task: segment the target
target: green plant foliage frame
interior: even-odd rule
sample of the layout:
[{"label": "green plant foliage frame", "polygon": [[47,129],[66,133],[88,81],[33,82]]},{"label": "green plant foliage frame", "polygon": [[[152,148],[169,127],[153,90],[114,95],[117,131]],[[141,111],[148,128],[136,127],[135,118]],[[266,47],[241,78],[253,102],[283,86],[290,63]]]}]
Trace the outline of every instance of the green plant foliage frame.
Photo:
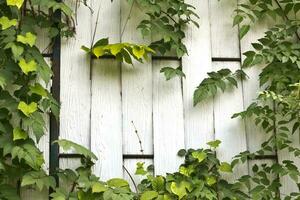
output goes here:
[{"label": "green plant foliage frame", "polygon": [[[222,142],[218,140],[209,142],[210,149],[198,149],[180,150],[177,155],[184,157],[184,162],[175,173],[159,176],[153,176],[153,166],[145,167],[143,163],[137,163],[136,175],[144,176],[143,181],[134,184],[135,188],[130,188],[128,182],[120,178],[116,178],[103,182],[91,172],[96,157],[93,153],[79,145],[67,140],[54,141],[65,150],[73,149],[82,156],[81,165],[75,170],[58,168],[55,174],[48,175],[43,168],[44,162],[43,155],[37,144],[45,132],[45,122],[42,117],[50,113],[58,119],[59,113],[59,105],[47,88],[53,74],[36,45],[37,29],[46,29],[50,39],[60,36],[71,38],[74,34],[73,12],[65,3],[52,0],[0,0],[0,129],[0,200],[19,200],[21,189],[30,187],[38,191],[50,188],[49,198],[56,200],[182,200],[253,199],[257,200],[300,199],[300,191],[285,195],[280,193],[280,178],[290,176],[300,188],[299,180],[300,173],[297,166],[290,160],[272,164],[255,164],[252,169],[252,175],[245,175],[232,181],[225,180],[223,174],[233,174],[236,166],[247,161],[274,151],[288,150],[294,157],[299,157],[300,149],[292,145],[291,136],[299,133],[300,89],[300,50],[298,30],[299,26],[298,13],[300,9],[300,2],[291,0],[247,0],[239,4],[233,20],[233,26],[239,26],[241,40],[258,21],[265,18],[274,21],[274,26],[269,29],[263,38],[252,42],[253,50],[244,53],[245,57],[242,68],[253,67],[258,64],[263,66],[259,79],[262,90],[255,101],[244,111],[234,114],[232,118],[239,117],[252,120],[257,126],[261,126],[271,137],[261,145],[261,149],[255,152],[242,152],[234,157],[231,163],[218,161],[215,151]],[[132,7],[136,4],[147,12],[148,18],[142,20],[137,28],[145,38],[155,31],[164,36],[150,44],[132,44],[128,43],[110,44],[107,38],[98,41],[90,47],[83,46],[82,49],[92,56],[114,56],[118,61],[132,64],[134,60],[146,63],[150,54],[164,54],[173,50],[179,58],[188,53],[183,41],[185,37],[184,28],[189,24],[199,27],[194,7],[183,0],[127,0]],[[216,72],[210,72],[195,90],[194,99],[195,107],[205,99],[218,95],[218,90],[225,91],[228,86],[237,86],[237,80],[248,78],[243,69],[233,72],[228,69],[223,69]],[[176,69],[168,67],[160,69],[168,81],[176,76],[184,79],[185,75],[180,66]],[[63,14],[62,21],[55,18],[52,13],[58,10]],[[56,177],[61,181],[59,185],[56,181]]]}]

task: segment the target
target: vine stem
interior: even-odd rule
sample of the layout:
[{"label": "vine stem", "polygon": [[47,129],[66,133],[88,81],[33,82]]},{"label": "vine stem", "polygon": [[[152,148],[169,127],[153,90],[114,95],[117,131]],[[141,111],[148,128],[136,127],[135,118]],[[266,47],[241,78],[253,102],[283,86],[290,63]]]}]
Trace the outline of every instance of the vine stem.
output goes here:
[{"label": "vine stem", "polygon": [[134,0],[131,5],[129,13],[127,17],[124,25],[122,29],[121,36],[122,37],[124,33],[129,20],[131,16],[132,11],[135,3],[136,3],[135,0]]},{"label": "vine stem", "polygon": [[131,174],[127,168],[123,165],[123,168],[126,172],[130,178],[133,184],[136,191],[136,193],[138,193],[138,189],[136,184]]},{"label": "vine stem", "polygon": [[[284,20],[286,21],[290,21],[289,17],[287,15],[284,11],[283,7],[281,5],[278,0],[275,0],[276,3],[284,15]],[[295,33],[298,40],[300,41],[300,37],[297,31]]]},{"label": "vine stem", "polygon": [[91,49],[92,49],[94,42],[97,30],[99,18],[100,14],[101,4],[100,2],[99,7],[97,13],[96,21],[94,30],[92,39],[91,44]]},{"label": "vine stem", "polygon": [[131,121],[132,124],[135,130],[134,131],[138,139],[140,147],[140,151],[143,155],[144,152],[142,142],[140,137],[138,133],[138,131],[133,121]]}]

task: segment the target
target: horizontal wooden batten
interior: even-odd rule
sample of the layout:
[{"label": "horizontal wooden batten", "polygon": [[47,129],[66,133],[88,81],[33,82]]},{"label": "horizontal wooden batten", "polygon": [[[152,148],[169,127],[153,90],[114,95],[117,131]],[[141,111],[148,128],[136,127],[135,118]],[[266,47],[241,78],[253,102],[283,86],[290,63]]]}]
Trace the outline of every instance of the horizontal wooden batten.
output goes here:
[{"label": "horizontal wooden batten", "polygon": [[51,58],[53,55],[53,53],[42,53],[42,56],[46,58]]},{"label": "horizontal wooden batten", "polygon": [[[218,57],[212,57],[212,61],[215,62],[241,62],[241,58],[234,58]],[[152,56],[152,60],[164,60],[177,61],[181,61],[182,59],[183,58],[179,58],[175,56]],[[92,59],[115,59],[116,57],[112,55],[103,55],[105,56],[101,56],[98,58],[94,56],[92,56]]]},{"label": "horizontal wooden batten", "polygon": [[[154,157],[154,155],[152,154],[125,154],[127,155],[123,155],[123,159],[153,159]],[[73,154],[69,153],[71,154],[65,153],[61,153],[60,155],[59,153],[59,158],[81,158],[84,156],[80,154]]]}]

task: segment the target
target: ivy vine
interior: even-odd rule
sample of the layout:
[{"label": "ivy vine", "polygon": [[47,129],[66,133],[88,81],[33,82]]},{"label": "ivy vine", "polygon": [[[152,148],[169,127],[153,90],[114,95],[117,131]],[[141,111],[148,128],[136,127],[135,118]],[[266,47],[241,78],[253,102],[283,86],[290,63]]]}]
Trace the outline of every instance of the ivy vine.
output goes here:
[{"label": "ivy vine", "polygon": [[[274,133],[261,146],[260,150],[253,152],[245,151],[235,156],[231,163],[219,161],[214,152],[222,142],[217,140],[209,142],[210,149],[199,149],[179,150],[178,155],[184,157],[184,161],[177,172],[163,176],[153,176],[153,166],[146,168],[143,163],[137,163],[136,174],[145,177],[135,188],[131,188],[126,180],[116,178],[103,182],[91,172],[96,159],[95,155],[84,147],[67,140],[54,141],[65,150],[72,149],[82,155],[81,164],[77,169],[57,169],[57,173],[49,175],[45,170],[43,152],[36,146],[46,130],[44,116],[50,113],[59,118],[59,104],[52,96],[48,89],[53,73],[36,44],[38,30],[45,29],[50,39],[57,36],[70,37],[74,35],[73,11],[64,3],[53,0],[0,0],[0,129],[0,200],[19,200],[21,188],[32,187],[39,191],[51,188],[50,198],[56,200],[136,200],[181,200],[253,199],[257,200],[300,199],[300,191],[285,195],[280,193],[280,177],[289,176],[299,185],[300,171],[293,161],[287,160],[272,164],[255,164],[252,169],[252,175],[245,175],[232,181],[224,179],[224,173],[233,173],[236,166],[258,156],[279,151],[286,150],[295,157],[299,157],[300,149],[292,144],[292,134],[298,134],[300,125],[299,115],[300,107],[300,49],[298,32],[299,26],[298,13],[300,9],[300,2],[296,0],[247,0],[240,3],[235,11],[233,26],[240,26],[240,38],[243,38],[255,23],[263,18],[270,17],[274,22],[274,26],[269,29],[262,38],[252,44],[253,50],[245,52],[244,68],[254,67],[258,64],[263,65],[259,78],[262,90],[252,104],[244,111],[234,114],[233,117],[248,118],[268,133]],[[183,41],[185,36],[184,27],[188,24],[199,26],[196,21],[198,17],[193,6],[182,0],[127,0],[131,5],[136,4],[150,17],[141,21],[138,27],[144,37],[154,33],[160,34],[161,38],[147,45],[126,43],[110,44],[107,38],[97,41],[91,48],[83,46],[83,50],[95,57],[114,56],[117,60],[131,64],[134,59],[140,62],[147,61],[150,54],[164,55],[171,51],[175,51],[178,58],[188,53]],[[203,80],[197,88],[194,95],[194,104],[196,105],[205,99],[217,95],[218,89],[225,91],[228,85],[238,87],[237,81],[247,77],[243,70],[233,72],[228,69],[223,69],[216,72],[208,73],[209,77]],[[175,76],[186,77],[179,66],[175,69],[167,67],[161,70],[168,80]],[[64,15],[61,20],[54,18],[53,13],[58,10]],[[59,177],[59,186],[54,177]]]}]

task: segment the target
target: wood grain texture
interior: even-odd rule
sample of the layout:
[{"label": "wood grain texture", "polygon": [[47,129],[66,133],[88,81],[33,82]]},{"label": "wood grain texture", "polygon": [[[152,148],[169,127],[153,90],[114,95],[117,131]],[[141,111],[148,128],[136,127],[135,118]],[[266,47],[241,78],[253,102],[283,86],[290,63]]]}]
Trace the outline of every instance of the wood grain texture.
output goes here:
[{"label": "wood grain texture", "polygon": [[92,110],[91,115],[91,149],[97,156],[99,158],[94,168],[95,174],[99,176],[103,181],[113,177],[122,177],[123,173],[122,166],[123,162],[122,157],[122,117],[121,102],[120,69],[120,65],[117,61],[107,60],[96,60],[93,62],[92,79],[92,102],[91,106]]},{"label": "wood grain texture", "polygon": [[[233,27],[233,19],[234,11],[237,7],[237,1],[229,0],[225,0],[221,1],[217,0],[210,0],[210,13],[211,35],[212,57],[223,58],[240,58],[240,53],[238,33],[238,27]],[[202,27],[199,28],[202,29]]]},{"label": "wood grain texture", "polygon": [[[90,34],[91,30],[91,15],[90,10],[81,4],[77,10],[78,18],[76,28],[76,37],[69,39],[63,39],[61,49],[61,102],[60,125],[60,137],[83,145],[88,148],[90,147],[90,100],[91,96],[90,91],[90,58],[86,55],[84,51],[80,49],[81,45],[85,45],[89,46],[91,42],[91,38]],[[68,2],[74,9],[75,1],[69,0]]]},{"label": "wood grain texture", "polygon": [[184,129],[183,106],[181,84],[181,80],[178,76],[168,81],[167,81],[162,73],[160,73],[160,68],[167,67],[177,68],[181,63],[177,61],[153,61],[153,109],[154,153],[154,157],[155,171],[156,175],[163,175],[168,172],[171,173],[177,171],[180,164],[182,163],[183,159],[177,156],[178,149],[185,149],[184,136]]},{"label": "wood grain texture", "polygon": [[[261,90],[259,84],[259,75],[261,72],[261,66],[255,66],[250,68],[246,68],[245,71],[249,78],[245,81],[243,83],[244,99],[244,103],[245,109],[255,100],[258,95],[259,91]],[[262,142],[266,141],[273,133],[267,134],[261,128],[256,126],[253,119],[247,119],[245,122],[246,127],[246,131],[248,142],[249,151],[253,152],[259,150],[261,147]],[[251,43],[256,42],[260,38],[264,36],[264,33],[268,26],[269,25],[265,23],[261,23],[254,27],[253,26],[247,35],[241,40],[241,53],[251,50],[253,50]],[[242,59],[246,58],[242,55]]]},{"label": "wood grain texture", "polygon": [[[217,150],[217,154],[218,158],[222,161],[231,162],[232,158],[239,153],[247,150],[247,143],[245,130],[245,126],[243,120],[235,118],[236,119],[231,119],[232,115],[243,110],[243,93],[241,85],[241,81],[238,81],[238,88],[232,87],[228,88],[228,90],[223,93],[217,94],[214,99],[215,133],[215,138],[222,142],[220,146]],[[214,71],[221,70],[219,69],[227,68],[234,72],[240,68],[240,62],[213,62],[213,67]],[[237,167],[234,172],[234,178],[237,178],[243,175],[248,174],[248,167],[247,163]]]},{"label": "wood grain texture", "polygon": [[200,18],[200,27],[199,29],[193,26],[188,28],[186,32],[186,38],[185,42],[190,56],[186,56],[182,58],[183,70],[187,77],[183,82],[183,88],[185,124],[185,136],[186,148],[197,148],[206,146],[206,142],[213,140],[213,102],[210,100],[203,102],[195,107],[193,105],[193,94],[196,88],[207,75],[206,73],[212,71],[211,56],[211,44],[209,16],[209,1],[207,0],[201,1],[193,0],[186,1],[196,7],[196,11]]},{"label": "wood grain texture", "polygon": [[[122,97],[123,119],[123,150],[124,154],[153,154],[152,116],[152,66],[151,62],[139,63],[134,61],[134,65],[122,64]],[[121,42],[130,42],[140,44],[149,44],[151,41],[144,40],[139,32],[136,28],[141,19],[143,19],[145,15],[135,4],[130,15],[130,6],[127,1],[121,1],[121,29],[122,33],[121,38]],[[142,142],[142,150],[140,146],[139,137]],[[137,136],[135,132],[137,130],[139,138]]]},{"label": "wood grain texture", "polygon": [[[120,0],[116,0],[110,1],[109,0],[103,1],[95,0],[91,0],[91,8],[93,9],[92,18],[91,25],[92,23],[92,31],[91,35],[93,39],[94,31],[95,33],[94,43],[98,40],[100,39],[109,37],[110,44],[111,43],[116,43],[120,42],[120,32],[121,28],[120,21]],[[99,17],[97,17],[98,15],[98,10],[99,12]],[[96,33],[95,31],[96,28]]]}]

